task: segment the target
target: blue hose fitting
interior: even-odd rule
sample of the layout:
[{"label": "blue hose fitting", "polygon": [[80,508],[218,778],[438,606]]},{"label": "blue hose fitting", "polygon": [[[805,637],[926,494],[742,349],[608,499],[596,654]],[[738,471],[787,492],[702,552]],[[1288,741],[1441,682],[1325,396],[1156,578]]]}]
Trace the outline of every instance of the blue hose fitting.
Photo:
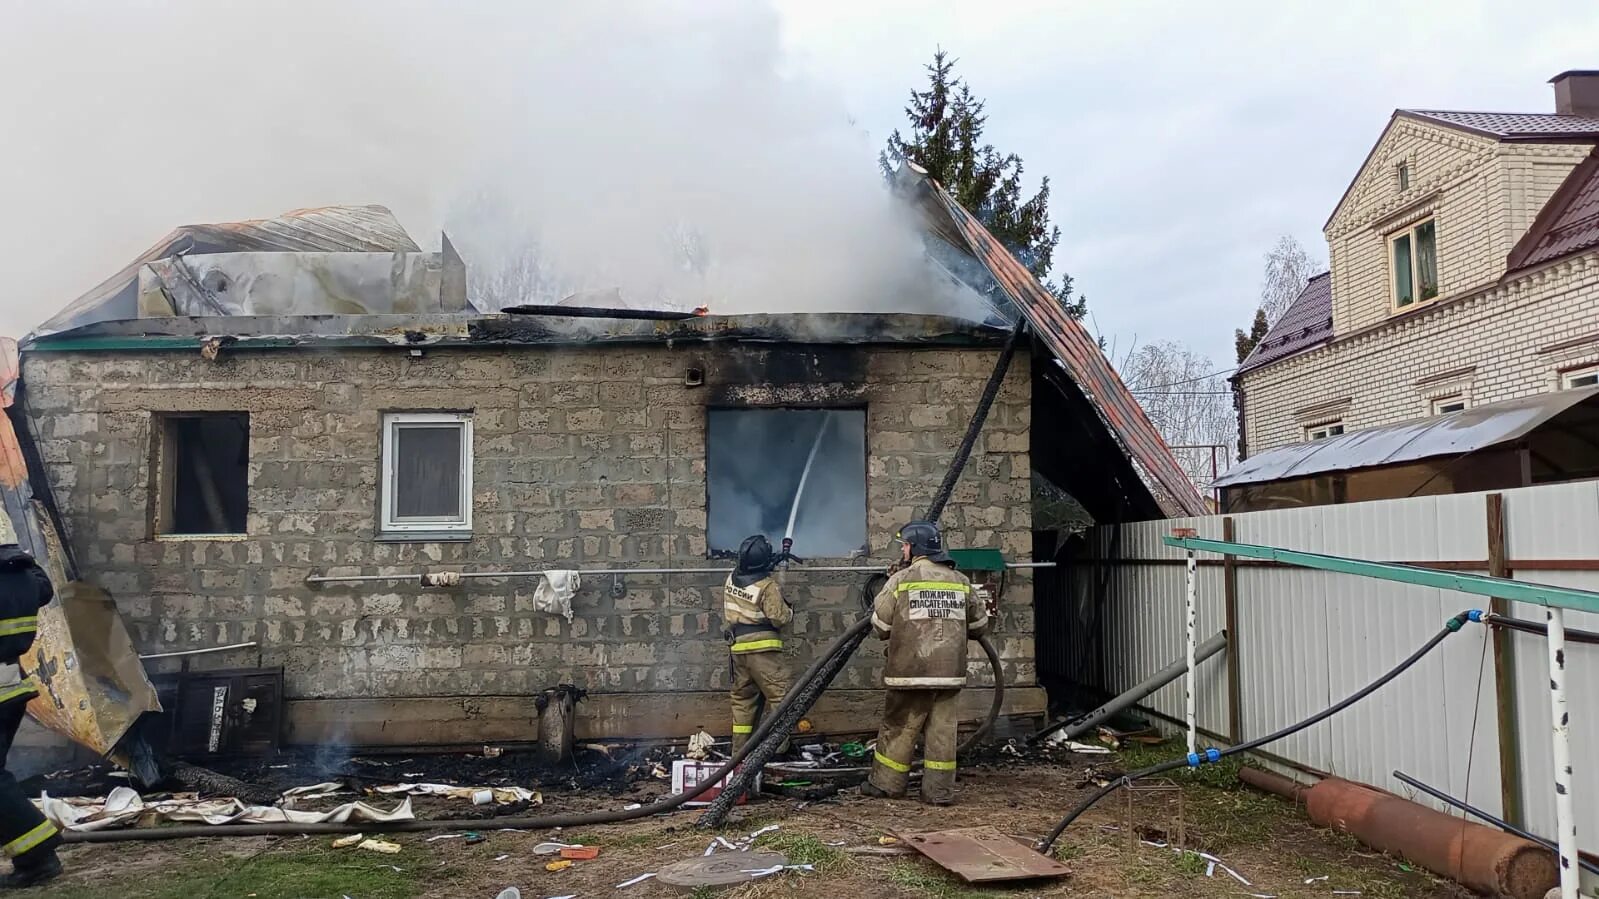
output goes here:
[{"label": "blue hose fitting", "polygon": [[1187,764],[1191,767],[1197,768],[1201,764],[1202,756],[1196,752],[1192,752],[1187,755]]},{"label": "blue hose fitting", "polygon": [[1221,754],[1219,750],[1215,748],[1208,748],[1202,752],[1192,752],[1187,755],[1187,764],[1191,767],[1196,768],[1205,763],[1214,763],[1220,760]]},{"label": "blue hose fitting", "polygon": [[1486,614],[1483,610],[1477,609],[1472,609],[1467,612],[1467,616],[1470,621],[1478,623],[1482,622],[1486,616]]}]

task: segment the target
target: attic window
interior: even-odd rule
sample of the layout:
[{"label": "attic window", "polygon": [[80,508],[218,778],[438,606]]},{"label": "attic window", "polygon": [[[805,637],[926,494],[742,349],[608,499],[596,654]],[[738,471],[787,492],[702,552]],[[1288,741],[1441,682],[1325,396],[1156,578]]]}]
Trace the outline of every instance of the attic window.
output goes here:
[{"label": "attic window", "polygon": [[156,534],[171,536],[237,535],[246,533],[248,507],[249,414],[243,411],[186,415],[167,415],[160,419],[159,472],[160,482],[157,489],[160,504],[156,519]]},{"label": "attic window", "polygon": [[713,409],[708,411],[707,438],[708,546],[713,553],[734,552],[748,535],[765,534],[776,547],[787,531],[790,518],[794,523],[794,553],[803,557],[846,558],[864,551],[866,542],[866,412],[862,409],[761,409]]},{"label": "attic window", "polygon": [[1599,386],[1599,365],[1568,370],[1561,373],[1561,389],[1573,389],[1587,387]]},{"label": "attic window", "polygon": [[1439,294],[1437,270],[1435,220],[1427,219],[1402,232],[1389,236],[1390,264],[1392,275],[1393,305],[1396,311],[1436,299]]},{"label": "attic window", "polygon": [[1467,399],[1460,395],[1452,396],[1434,399],[1431,403],[1431,413],[1436,416],[1462,411],[1468,407]]},{"label": "attic window", "polygon": [[1324,439],[1330,437],[1345,434],[1345,427],[1342,421],[1334,421],[1306,428],[1306,439],[1312,441]]},{"label": "attic window", "polygon": [[1410,185],[1410,168],[1408,162],[1400,162],[1396,168],[1396,178],[1399,190],[1402,192],[1409,189]]}]

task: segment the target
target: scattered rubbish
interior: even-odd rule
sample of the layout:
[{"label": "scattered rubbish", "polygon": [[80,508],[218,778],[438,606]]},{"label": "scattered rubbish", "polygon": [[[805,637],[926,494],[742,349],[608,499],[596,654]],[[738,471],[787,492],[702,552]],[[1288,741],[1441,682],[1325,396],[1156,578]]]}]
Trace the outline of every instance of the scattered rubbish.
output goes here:
[{"label": "scattered rubbish", "polygon": [[1071,871],[1066,866],[1033,850],[1030,846],[1003,834],[991,827],[978,827],[926,833],[901,835],[906,843],[942,867],[970,883],[976,883],[1067,876]]},{"label": "scattered rubbish", "polygon": [[575,860],[590,860],[598,857],[601,851],[599,847],[589,846],[575,846],[560,849],[559,854],[562,859]]},{"label": "scattered rubbish", "polygon": [[497,862],[506,860],[512,857],[508,854],[501,854],[493,860]]},{"label": "scattered rubbish", "polygon": [[518,888],[511,886],[501,891],[494,899],[522,899],[521,894]]},{"label": "scattered rubbish", "polygon": [[880,836],[878,840],[879,845],[888,846],[897,844],[901,841],[896,837],[884,835],[886,836]]},{"label": "scattered rubbish", "polygon": [[[674,795],[683,793],[698,786],[709,779],[722,767],[720,763],[679,759],[673,761],[670,776],[672,786],[671,791]],[[725,779],[700,795],[696,800],[683,804],[688,807],[699,807],[708,805],[720,795],[721,790],[725,783]],[[757,774],[751,788],[752,792],[760,792],[760,775]],[[740,797],[739,804],[746,803],[746,797]]]},{"label": "scattered rubbish", "polygon": [[643,882],[656,877],[658,875],[654,872],[649,872],[619,884],[615,887],[618,889],[629,887]]},{"label": "scattered rubbish", "polygon": [[851,742],[840,745],[840,752],[847,758],[854,760],[861,760],[867,757],[868,751],[865,745],[857,742]]},{"label": "scattered rubbish", "polygon": [[535,846],[532,851],[538,855],[549,855],[558,854],[561,850],[569,848],[574,848],[582,844],[569,844],[554,842],[544,842]]},{"label": "scattered rubbish", "polygon": [[273,806],[247,805],[236,798],[229,797],[203,800],[193,793],[172,794],[169,798],[145,800],[130,787],[116,787],[104,798],[82,797],[58,798],[42,793],[33,803],[56,827],[77,832],[103,830],[135,823],[146,817],[158,822],[184,822],[214,825],[236,824],[389,822],[415,819],[410,798],[406,797],[392,809],[386,811],[362,802],[350,802],[327,811],[315,812]]},{"label": "scattered rubbish", "polygon": [[462,838],[466,834],[458,833],[444,833],[425,838],[425,842],[433,842],[442,840]]},{"label": "scattered rubbish", "polygon": [[701,730],[689,738],[687,750],[685,754],[688,759],[695,760],[704,760],[709,757],[709,753],[715,741],[713,736],[705,731]]},{"label": "scattered rubbish", "polygon": [[378,865],[377,868],[386,868],[391,870],[396,873],[403,873],[403,869],[398,866],[394,865]]},{"label": "scattered rubbish", "polygon": [[500,758],[503,754],[503,747],[486,745],[482,749],[482,756],[486,758]]},{"label": "scattered rubbish", "polygon": [[1307,885],[1318,882],[1326,881],[1330,879],[1330,875],[1322,875],[1322,876],[1306,878],[1303,882]]},{"label": "scattered rubbish", "polygon": [[757,879],[784,871],[797,871],[814,872],[814,864],[796,864],[794,865],[776,865],[763,869],[747,870],[742,873],[750,875],[751,879]]},{"label": "scattered rubbish", "polygon": [[550,862],[545,865],[545,870],[549,872],[557,872],[571,868],[574,864],[573,860],[565,859]]},{"label": "scattered rubbish", "polygon": [[359,849],[377,852],[387,854],[396,854],[402,851],[402,847],[398,844],[382,840],[374,839],[365,839],[356,846]]},{"label": "scattered rubbish", "polygon": [[484,842],[486,839],[483,835],[477,832],[468,832],[464,834],[465,842],[468,844],[475,844]]},{"label": "scattered rubbish", "polygon": [[624,807],[624,810],[630,811],[642,808],[642,803],[632,803]]},{"label": "scattered rubbish", "polygon": [[747,852],[730,852],[675,862],[662,868],[657,875],[660,882],[673,886],[688,888],[726,886],[745,883],[774,872],[768,869],[783,870],[790,863],[784,854],[767,850],[756,850]]},{"label": "scattered rubbish", "polygon": [[359,843],[365,839],[363,834],[358,834],[360,833],[334,839],[331,844],[332,848],[345,848]]},{"label": "scattered rubbish", "polygon": [[414,796],[431,795],[470,800],[477,805],[486,805],[491,803],[506,804],[517,802],[527,802],[533,805],[541,805],[543,801],[540,793],[519,786],[503,787],[464,787],[433,783],[401,783],[374,787],[375,792],[388,795],[401,794]]}]

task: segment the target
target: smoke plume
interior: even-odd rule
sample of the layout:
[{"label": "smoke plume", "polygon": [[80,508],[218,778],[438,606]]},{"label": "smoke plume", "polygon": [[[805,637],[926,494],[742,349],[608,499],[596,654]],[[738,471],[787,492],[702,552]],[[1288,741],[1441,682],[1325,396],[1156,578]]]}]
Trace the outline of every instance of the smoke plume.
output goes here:
[{"label": "smoke plume", "polygon": [[720,0],[426,4],[370,0],[252,3],[12,3],[0,17],[0,111],[10,133],[0,149],[0,182],[8,202],[0,227],[12,256],[11,306],[0,310],[0,331],[23,331],[116,270],[177,224],[270,216],[295,207],[374,202],[391,207],[424,247],[446,226],[468,260],[476,299],[488,306],[554,301],[575,291],[616,289],[630,305],[710,306],[714,312],[912,310],[984,314],[976,295],[926,265],[919,236],[880,183],[873,139],[850,122],[838,95],[785,70],[778,17],[762,3]]}]

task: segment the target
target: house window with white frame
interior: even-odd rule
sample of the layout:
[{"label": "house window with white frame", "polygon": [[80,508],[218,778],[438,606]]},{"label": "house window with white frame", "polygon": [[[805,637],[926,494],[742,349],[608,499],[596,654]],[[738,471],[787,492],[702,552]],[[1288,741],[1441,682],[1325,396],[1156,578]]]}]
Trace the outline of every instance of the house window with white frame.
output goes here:
[{"label": "house window with white frame", "polygon": [[1306,439],[1312,441],[1345,434],[1345,426],[1341,420],[1306,427]]},{"label": "house window with white frame", "polygon": [[1439,295],[1436,250],[1436,222],[1429,218],[1412,226],[1404,231],[1388,236],[1390,266],[1392,274],[1392,292],[1393,306],[1397,310],[1433,300]]},{"label": "house window with white frame", "polygon": [[472,525],[472,420],[469,413],[388,413],[383,416],[381,507],[381,532],[393,534],[436,533],[468,533]]},{"label": "house window with white frame", "polygon": [[1561,389],[1573,389],[1585,387],[1599,386],[1599,365],[1590,365],[1585,367],[1567,370],[1560,373],[1560,383]]},{"label": "house window with white frame", "polygon": [[1468,408],[1468,402],[1461,394],[1452,396],[1436,398],[1431,401],[1431,414],[1437,416],[1462,411]]}]

